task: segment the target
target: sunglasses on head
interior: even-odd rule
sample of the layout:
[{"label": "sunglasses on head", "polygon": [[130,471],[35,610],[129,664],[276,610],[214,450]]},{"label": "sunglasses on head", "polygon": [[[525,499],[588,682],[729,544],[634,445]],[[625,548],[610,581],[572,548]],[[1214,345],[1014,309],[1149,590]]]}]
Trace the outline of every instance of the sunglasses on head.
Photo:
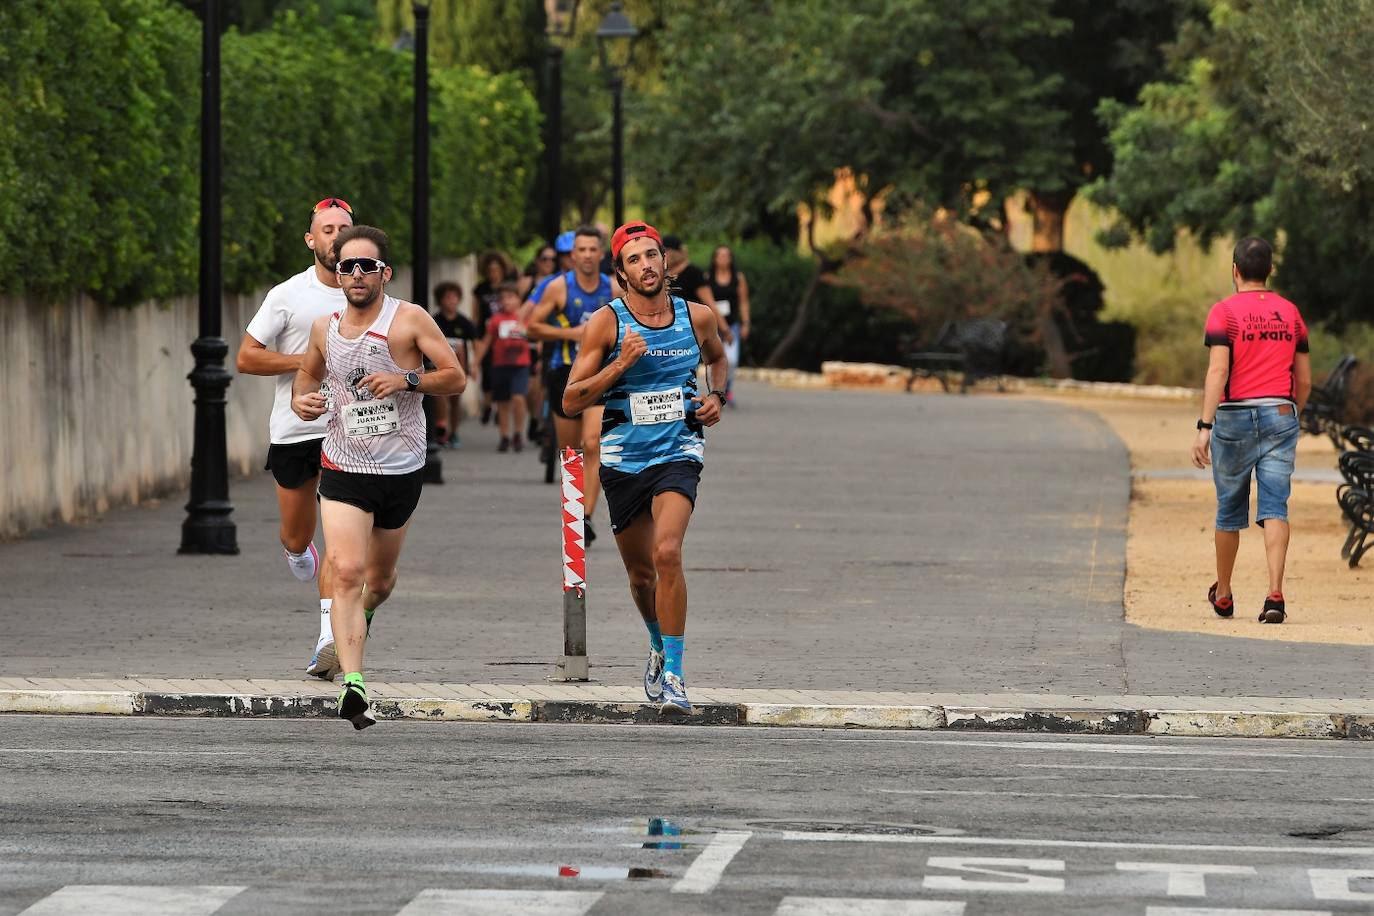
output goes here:
[{"label": "sunglasses on head", "polygon": [[381,272],[387,265],[380,259],[368,257],[354,257],[340,260],[336,266],[336,273],[343,276],[352,275],[355,271],[360,269],[363,274],[372,274]]},{"label": "sunglasses on head", "polygon": [[345,200],[334,197],[330,197],[322,200],[313,206],[312,214],[317,213],[328,208],[337,207],[352,215],[353,211],[351,207]]}]

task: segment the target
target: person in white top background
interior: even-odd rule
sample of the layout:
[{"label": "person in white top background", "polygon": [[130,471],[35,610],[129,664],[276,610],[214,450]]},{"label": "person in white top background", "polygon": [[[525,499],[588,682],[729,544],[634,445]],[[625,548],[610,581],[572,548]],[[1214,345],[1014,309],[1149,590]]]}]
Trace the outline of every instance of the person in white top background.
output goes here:
[{"label": "person in white top background", "polygon": [[273,473],[281,522],[280,538],[290,570],[301,582],[317,579],[321,613],[319,634],[306,672],[330,680],[339,671],[331,632],[332,576],[327,563],[323,563],[313,542],[317,523],[316,496],[320,473],[321,444],[326,431],[325,420],[304,421],[291,408],[292,383],[302,361],[315,320],[343,308],[347,304],[335,271],[334,241],[339,231],[353,225],[352,207],[339,197],[328,197],[314,204],[304,242],[314,255],[311,266],[272,288],[246,329],[235,364],[239,373],[276,377],[276,390],[269,426],[270,441],[265,469]]}]

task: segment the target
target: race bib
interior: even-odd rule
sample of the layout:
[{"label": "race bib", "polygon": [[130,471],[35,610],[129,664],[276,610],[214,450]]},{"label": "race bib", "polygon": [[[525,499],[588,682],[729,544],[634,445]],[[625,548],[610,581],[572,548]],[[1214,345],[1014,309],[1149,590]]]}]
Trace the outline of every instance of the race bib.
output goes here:
[{"label": "race bib", "polygon": [[717,305],[720,313],[724,316],[728,317],[731,313],[731,304],[729,300],[717,299]]},{"label": "race bib", "polygon": [[518,321],[509,321],[501,323],[498,327],[498,335],[500,339],[524,339],[526,335],[524,328]]},{"label": "race bib", "polygon": [[663,391],[630,393],[629,397],[631,420],[634,425],[654,425],[685,419],[685,410],[683,393],[680,387]]},{"label": "race bib", "polygon": [[376,436],[395,432],[399,427],[399,413],[398,406],[394,398],[386,398],[354,402],[345,406],[343,412],[345,432],[349,438],[359,438]]}]

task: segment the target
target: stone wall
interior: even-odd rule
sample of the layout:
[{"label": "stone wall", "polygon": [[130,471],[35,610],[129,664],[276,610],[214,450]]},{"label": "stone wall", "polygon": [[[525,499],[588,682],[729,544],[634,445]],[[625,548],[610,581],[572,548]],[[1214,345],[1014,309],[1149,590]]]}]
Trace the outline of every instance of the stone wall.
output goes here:
[{"label": "stone wall", "polygon": [[[193,432],[193,391],[186,377],[195,364],[188,347],[198,334],[198,305],[194,296],[127,309],[108,308],[81,296],[55,305],[0,297],[0,387],[3,415],[0,425],[0,538],[11,538],[46,525],[90,518],[116,506],[132,505],[185,488],[189,482]],[[239,476],[261,469],[267,443],[267,422],[275,389],[271,378],[236,375],[228,390],[227,431],[230,470]],[[222,331],[231,346],[227,361],[231,372],[243,331],[263,296],[225,296]],[[469,291],[474,281],[471,259],[438,262],[431,267],[431,282],[453,278]],[[400,270],[388,291],[409,299],[409,271]]]}]

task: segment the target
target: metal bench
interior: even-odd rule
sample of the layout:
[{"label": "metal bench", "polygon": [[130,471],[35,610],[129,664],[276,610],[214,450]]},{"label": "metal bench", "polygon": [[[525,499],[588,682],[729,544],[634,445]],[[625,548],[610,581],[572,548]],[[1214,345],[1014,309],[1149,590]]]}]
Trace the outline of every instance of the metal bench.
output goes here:
[{"label": "metal bench", "polygon": [[1312,434],[1328,436],[1339,451],[1342,447],[1343,416],[1348,395],[1351,375],[1359,360],[1352,354],[1345,354],[1321,385],[1314,385],[1301,418],[1301,429]]},{"label": "metal bench", "polygon": [[911,373],[907,381],[906,390],[910,393],[916,378],[933,377],[939,380],[944,391],[949,392],[948,374],[953,371],[961,372],[960,393],[964,393],[981,378],[998,378],[998,391],[1004,390],[1000,380],[1003,373],[1008,335],[1007,322],[991,319],[979,318],[947,322],[936,337],[931,350],[910,352],[906,356],[906,364]]},{"label": "metal bench", "polygon": [[1374,452],[1356,451],[1347,451],[1340,456],[1338,465],[1344,481],[1337,489],[1337,501],[1350,529],[1341,553],[1342,558],[1347,560],[1351,568],[1358,566],[1360,559],[1369,549],[1374,548],[1374,540],[1370,539],[1374,532]]}]

